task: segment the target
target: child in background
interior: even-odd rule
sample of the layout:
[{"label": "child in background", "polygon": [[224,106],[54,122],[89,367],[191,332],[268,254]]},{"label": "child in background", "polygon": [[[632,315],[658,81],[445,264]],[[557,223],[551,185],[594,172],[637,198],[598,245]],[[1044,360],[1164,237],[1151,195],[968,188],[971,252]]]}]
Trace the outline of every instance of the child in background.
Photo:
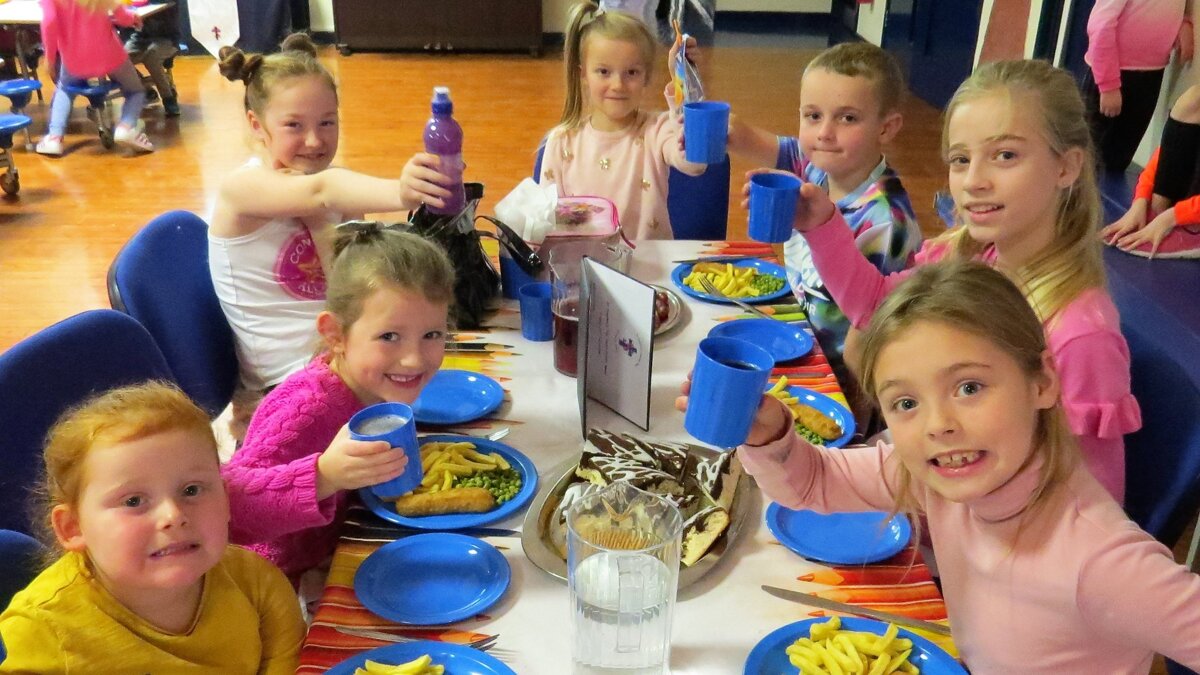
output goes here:
[{"label": "child in background", "polygon": [[615,10],[603,10],[591,0],[587,0],[573,7],[566,31],[564,53],[567,93],[560,122],[546,137],[539,181],[555,181],[560,196],[591,195],[609,198],[615,205],[625,234],[634,239],[669,239],[673,237],[667,206],[668,179],[671,166],[691,176],[703,173],[706,165],[686,162],[681,144],[682,126],[677,111],[654,113],[641,110],[643,91],[650,81],[650,67],[654,60],[656,40],[645,24],[636,16]]},{"label": "child in background", "polygon": [[330,274],[326,307],[315,323],[327,349],[267,395],[253,417],[242,447],[222,470],[228,485],[232,510],[231,539],[249,546],[280,567],[295,584],[303,573],[318,566],[332,554],[347,501],[346,492],[390,480],[404,472],[406,455],[385,443],[350,440],[346,424],[354,413],[367,405],[385,401],[412,403],[440,366],[444,353],[449,302],[453,299],[453,268],[441,248],[419,236],[375,223],[356,222],[344,224],[335,243],[336,258]]},{"label": "child in background", "polygon": [[296,599],[283,574],[252,552],[228,545],[229,502],[221,479],[215,438],[207,415],[171,384],[147,383],[101,394],[65,414],[49,432],[45,454],[46,537],[65,552],[14,599],[0,618],[0,633],[8,654],[0,673],[144,673],[215,672],[284,675],[294,673],[305,628]]},{"label": "child in background", "polygon": [[1084,81],[1083,87],[1099,161],[1109,171],[1124,172],[1129,165],[1143,137],[1156,109],[1164,73],[1174,48],[1178,47],[1180,63],[1191,61],[1193,48],[1192,24],[1185,19],[1185,0],[1097,0],[1091,11],[1087,26],[1089,43],[1084,59],[1090,67]]},{"label": "child in background", "polygon": [[120,121],[112,133],[116,141],[136,152],[153,152],[154,146],[144,132],[144,126],[139,118],[146,96],[140,77],[127,56],[113,29],[113,22],[123,26],[141,27],[141,20],[120,0],[39,0],[42,11],[41,34],[48,64],[57,76],[57,87],[51,102],[48,133],[36,145],[37,152],[44,155],[59,156],[63,154],[63,138],[66,131],[74,97],[65,91],[64,85],[92,78],[107,77],[118,84],[124,98]]},{"label": "child in background", "polygon": [[[1078,437],[1087,467],[1118,502],[1124,499],[1125,454],[1123,436],[1141,427],[1140,409],[1130,391],[1129,350],[1119,328],[1119,315],[1106,290],[1099,243],[1094,236],[1101,213],[1090,139],[1082,101],[1070,73],[1039,61],[1009,61],[984,64],[959,87],[947,107],[941,147],[949,167],[949,185],[962,225],[927,243],[915,257],[918,265],[945,259],[979,259],[999,269],[1019,285],[1042,322],[1062,385],[1063,402],[1071,429]],[[820,189],[805,184],[797,209],[794,228],[803,234],[827,288],[857,329],[865,327],[875,310],[906,273],[885,276],[860,256],[839,212]]]},{"label": "child in background", "polygon": [[927,518],[956,646],[967,667],[975,674],[1148,673],[1155,651],[1194,669],[1200,667],[1200,578],[1175,562],[1170,551],[1138,528],[1091,474],[1078,465],[1078,450],[1059,399],[1059,384],[1040,321],[1020,291],[999,272],[976,262],[962,261],[925,266],[898,287],[875,313],[862,340],[861,379],[881,407],[896,445],[829,450],[811,445],[794,432],[789,411],[772,397],[764,397],[747,442],[737,452],[766,495],[784,507],[824,512],[898,510]]},{"label": "child in background", "polygon": [[180,37],[178,11],[175,3],[166,3],[167,7],[145,18],[141,27],[137,29],[120,31],[125,50],[134,65],[144,65],[158,93],[167,117],[177,117],[181,113],[173,80],[167,71],[165,62],[178,54]]},{"label": "child in background", "polygon": [[297,34],[285,39],[280,53],[263,56],[228,47],[221,49],[220,71],[226,78],[246,83],[245,114],[258,151],[255,157],[226,177],[220,188],[209,230],[209,264],[216,293],[235,336],[242,384],[235,396],[232,430],[238,440],[263,394],[309,362],[317,342],[313,327],[325,297],[325,276],[332,258],[331,243],[335,223],[361,218],[364,213],[416,209],[422,202],[438,206],[451,193],[442,186],[449,180],[437,171],[437,156],[418,152],[406,163],[399,180],[378,178],[331,166],[339,141],[338,98],[332,75],[316,60],[316,47],[307,35]]},{"label": "child in background", "polygon": [[[760,166],[772,166],[791,172],[828,193],[847,225],[861,254],[884,275],[906,269],[923,240],[908,196],[900,180],[883,155],[883,147],[897,136],[903,122],[899,107],[903,91],[903,77],[894,59],[883,49],[868,43],[844,43],[823,51],[806,66],[802,79],[799,137],[779,137],[744,123],[739,116],[732,117],[729,145],[730,151],[747,157]],[[802,236],[796,232],[784,246],[789,282],[804,306],[815,335],[848,391],[855,388],[841,361],[851,324],[827,289]]]},{"label": "child in background", "polygon": [[1134,194],[1134,200],[1126,214],[1100,232],[1107,243],[1132,254],[1147,257],[1200,258],[1200,162],[1196,161],[1200,153],[1200,85],[1194,85],[1185,91],[1172,108],[1163,130],[1162,141],[1139,178]]}]

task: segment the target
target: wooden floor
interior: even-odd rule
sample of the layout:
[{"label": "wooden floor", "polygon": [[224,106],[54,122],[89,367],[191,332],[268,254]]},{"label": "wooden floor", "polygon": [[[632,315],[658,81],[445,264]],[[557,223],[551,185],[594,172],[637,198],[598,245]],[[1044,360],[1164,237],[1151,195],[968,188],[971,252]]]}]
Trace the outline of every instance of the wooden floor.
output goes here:
[{"label": "wooden floor", "polygon": [[[83,310],[108,306],[105,284],[107,267],[122,244],[152,217],[169,209],[187,209],[207,217],[221,176],[244,161],[249,152],[242,109],[243,87],[220,78],[210,57],[177,58],[175,70],[183,116],[165,120],[159,107],[147,108],[143,116],[158,152],[136,158],[101,148],[93,125],[84,118],[81,101],[77,101],[64,157],[51,159],[25,150],[20,142],[14,154],[22,185],[19,198],[0,201],[0,345],[1,350],[48,325]],[[520,55],[479,55],[357,54],[344,58],[328,47],[321,56],[340,84],[342,131],[338,164],[367,173],[397,176],[408,157],[419,149],[432,86],[451,85],[458,118],[465,129],[466,178],[486,184],[483,213],[531,172],[537,142],[558,119],[563,93],[561,54],[552,53],[539,60]],[[801,69],[815,50],[719,47],[707,52],[702,71],[710,97],[732,101],[735,111],[772,132],[794,134],[798,124],[798,88]],[[914,98],[906,105],[906,125],[889,156],[900,170],[927,232],[939,229],[930,206],[933,192],[946,181],[936,146],[940,123],[938,111]],[[730,238],[745,238],[745,213],[731,199]],[[48,103],[30,106],[35,141],[44,133]],[[753,167],[734,161],[731,191],[740,193],[743,172]],[[647,105],[662,108],[661,99],[647,92]],[[661,92],[664,76],[658,75],[650,91]]]}]

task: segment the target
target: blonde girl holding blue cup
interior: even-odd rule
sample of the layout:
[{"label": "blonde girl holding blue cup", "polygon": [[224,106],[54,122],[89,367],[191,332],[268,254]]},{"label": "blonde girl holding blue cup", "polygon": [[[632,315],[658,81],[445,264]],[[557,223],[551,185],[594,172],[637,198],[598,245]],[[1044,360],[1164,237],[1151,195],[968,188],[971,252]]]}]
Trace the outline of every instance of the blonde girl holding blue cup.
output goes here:
[{"label": "blonde girl holding blue cup", "polygon": [[[656,41],[650,29],[638,16],[586,0],[572,8],[565,35],[564,56],[567,94],[559,124],[547,134],[538,182],[555,182],[560,197],[583,195],[602,196],[615,203],[625,234],[632,239],[673,239],[667,204],[669,170],[673,167],[690,176],[704,173],[705,165],[686,161],[682,144],[682,125],[677,111],[653,112],[641,109],[644,90],[650,82],[650,69],[655,57]],[[673,86],[668,101],[673,104]]]},{"label": "blonde girl holding blue cup", "polygon": [[389,481],[403,474],[408,464],[403,451],[381,441],[352,440],[346,423],[363,407],[382,402],[412,403],[439,368],[443,359],[454,275],[450,261],[439,247],[416,235],[378,223],[354,222],[340,226],[334,246],[335,256],[327,287],[326,308],[315,322],[326,346],[309,364],[267,395],[251,421],[244,444],[222,471],[228,485],[231,508],[231,541],[251,548],[279,566],[296,585],[304,572],[317,567],[332,553],[346,507],[348,491]]}]

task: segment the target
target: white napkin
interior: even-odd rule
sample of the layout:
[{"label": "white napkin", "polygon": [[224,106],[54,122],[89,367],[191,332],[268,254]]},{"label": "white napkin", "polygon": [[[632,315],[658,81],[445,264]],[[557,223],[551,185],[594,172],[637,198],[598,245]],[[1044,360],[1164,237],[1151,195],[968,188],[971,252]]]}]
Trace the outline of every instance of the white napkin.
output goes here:
[{"label": "white napkin", "polygon": [[555,211],[558,197],[556,184],[551,182],[540,184],[527,177],[495,205],[495,214],[498,219],[508,225],[527,242],[539,245],[555,224]]}]

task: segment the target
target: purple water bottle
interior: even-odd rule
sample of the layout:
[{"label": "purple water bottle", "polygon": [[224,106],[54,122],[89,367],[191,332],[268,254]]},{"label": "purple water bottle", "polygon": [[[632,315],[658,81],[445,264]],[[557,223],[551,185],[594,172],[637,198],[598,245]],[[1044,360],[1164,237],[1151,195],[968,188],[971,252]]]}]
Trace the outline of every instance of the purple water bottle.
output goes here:
[{"label": "purple water bottle", "polygon": [[431,213],[456,215],[465,208],[465,199],[462,175],[464,165],[462,157],[462,128],[452,117],[453,107],[448,87],[435,87],[431,107],[433,116],[427,122],[424,133],[424,143],[426,152],[438,155],[441,160],[440,172],[452,179],[453,183],[448,187],[452,192],[451,196],[445,199],[445,206],[440,209],[429,205],[428,209]]}]

